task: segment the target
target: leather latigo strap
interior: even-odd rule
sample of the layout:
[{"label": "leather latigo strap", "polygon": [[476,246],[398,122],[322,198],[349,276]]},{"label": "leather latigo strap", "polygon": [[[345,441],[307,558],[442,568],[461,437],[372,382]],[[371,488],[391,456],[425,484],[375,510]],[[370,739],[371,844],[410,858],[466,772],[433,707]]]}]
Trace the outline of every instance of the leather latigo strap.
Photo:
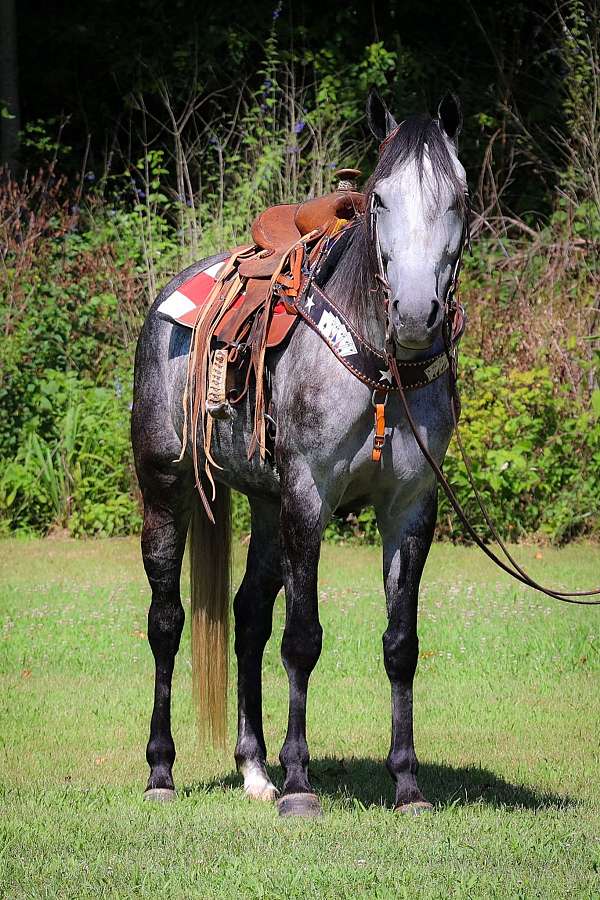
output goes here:
[{"label": "leather latigo strap", "polygon": [[[310,282],[297,299],[296,308],[299,314],[324,341],[340,361],[354,376],[374,390],[393,393],[398,390],[389,367],[387,356],[365,341],[343,313],[321,288]],[[397,363],[401,375],[403,390],[411,390],[426,386],[449,370],[448,354],[444,351],[423,361]],[[452,343],[456,345],[464,329],[464,317],[461,310],[459,327],[453,329]]]}]

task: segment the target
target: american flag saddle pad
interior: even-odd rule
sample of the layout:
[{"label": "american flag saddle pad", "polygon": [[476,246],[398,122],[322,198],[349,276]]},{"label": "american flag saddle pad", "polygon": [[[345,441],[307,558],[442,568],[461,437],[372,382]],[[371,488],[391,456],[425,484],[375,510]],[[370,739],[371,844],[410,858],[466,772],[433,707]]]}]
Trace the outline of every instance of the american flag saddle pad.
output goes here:
[{"label": "american flag saddle pad", "polygon": [[[193,329],[222,267],[228,260],[222,260],[197,273],[171,292],[158,307],[158,313],[173,322]],[[267,342],[267,348],[273,348],[282,343],[299,317],[289,313],[283,303],[279,301],[273,307]],[[228,315],[234,315],[242,308],[246,298],[246,293],[244,290],[234,302]],[[265,280],[265,289],[269,283]]]}]

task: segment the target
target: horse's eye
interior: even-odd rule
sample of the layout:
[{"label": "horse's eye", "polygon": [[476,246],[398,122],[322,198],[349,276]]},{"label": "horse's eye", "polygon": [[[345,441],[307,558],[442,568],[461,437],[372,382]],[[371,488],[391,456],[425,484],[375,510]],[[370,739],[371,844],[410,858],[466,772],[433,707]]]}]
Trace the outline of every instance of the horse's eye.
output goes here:
[{"label": "horse's eye", "polygon": [[387,209],[387,207],[383,201],[382,201],[381,197],[377,192],[373,192],[372,196],[374,205],[376,209]]}]

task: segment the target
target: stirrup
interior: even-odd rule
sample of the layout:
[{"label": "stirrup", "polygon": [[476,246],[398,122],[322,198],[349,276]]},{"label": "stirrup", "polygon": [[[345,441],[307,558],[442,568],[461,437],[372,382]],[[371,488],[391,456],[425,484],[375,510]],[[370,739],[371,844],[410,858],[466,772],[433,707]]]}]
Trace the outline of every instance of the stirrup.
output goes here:
[{"label": "stirrup", "polygon": [[226,383],[228,356],[228,349],[217,349],[214,354],[211,365],[209,381],[206,400],[206,409],[210,416],[216,419],[226,419],[231,417],[232,409],[226,397]]}]

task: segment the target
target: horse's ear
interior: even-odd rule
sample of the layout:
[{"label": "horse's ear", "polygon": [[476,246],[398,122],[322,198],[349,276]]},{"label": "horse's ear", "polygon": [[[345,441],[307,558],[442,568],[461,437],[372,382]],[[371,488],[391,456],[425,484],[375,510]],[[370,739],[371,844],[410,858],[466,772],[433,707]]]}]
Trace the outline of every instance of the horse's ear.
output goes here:
[{"label": "horse's ear", "polygon": [[453,92],[447,92],[441,101],[438,108],[438,118],[440,127],[450,140],[455,141],[461,130],[463,121],[461,106],[459,99]]},{"label": "horse's ear", "polygon": [[397,123],[384,102],[381,98],[376,88],[372,87],[369,92],[366,109],[367,113],[367,120],[370,128],[377,141],[382,142],[393,129],[397,127]]}]

